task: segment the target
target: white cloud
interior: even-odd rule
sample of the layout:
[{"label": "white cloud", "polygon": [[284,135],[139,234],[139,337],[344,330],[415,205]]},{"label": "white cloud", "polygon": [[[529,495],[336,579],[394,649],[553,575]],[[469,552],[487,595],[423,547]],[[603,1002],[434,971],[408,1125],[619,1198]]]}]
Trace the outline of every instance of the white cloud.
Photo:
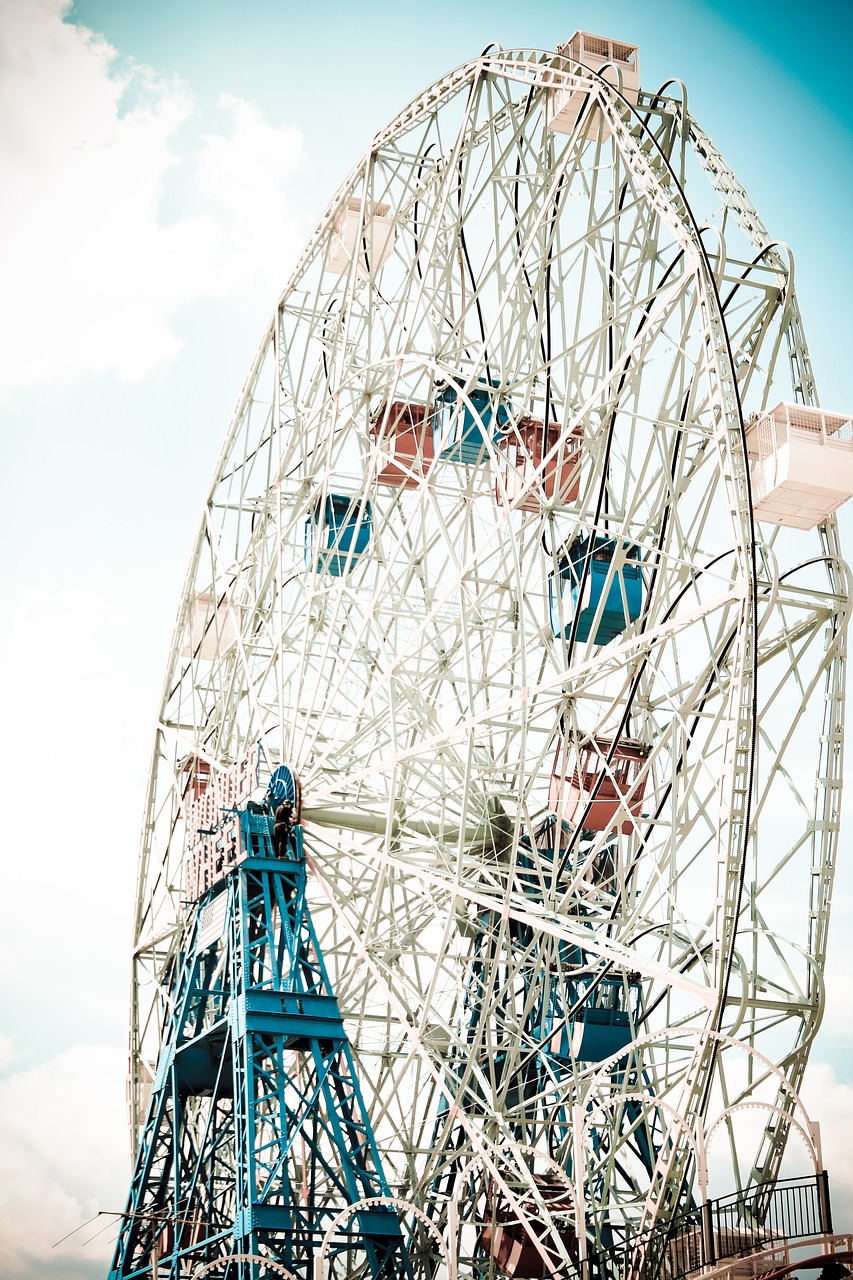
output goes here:
[{"label": "white cloud", "polygon": [[[293,126],[271,127],[252,104],[224,97],[231,131],[190,141],[190,160],[180,159],[177,133],[191,118],[195,104],[185,84],[160,80],[150,69],[123,60],[101,36],[63,21],[67,0],[7,0],[0,9],[0,43],[4,64],[0,87],[0,181],[4,194],[0,225],[0,392],[109,372],[129,381],[141,379],[175,356],[181,345],[174,318],[184,304],[257,283],[265,267],[273,273],[267,285],[271,305],[283,280],[276,276],[294,256],[301,236],[284,188],[301,159],[301,135]],[[161,209],[169,171],[184,162],[199,183],[185,194],[182,214],[166,225]]]},{"label": "white cloud", "polygon": [[86,1246],[85,1242],[108,1221],[102,1218],[57,1246],[58,1241],[101,1210],[122,1210],[129,1183],[129,1156],[124,1099],[125,1056],[111,1047],[82,1045],[29,1070],[18,1072],[0,1081],[0,1273],[8,1280],[33,1280],[59,1273],[68,1280],[90,1280],[105,1273],[115,1232],[112,1227]]},{"label": "white cloud", "polygon": [[[821,1028],[821,1035],[836,1037],[840,1050],[849,1056],[853,1043],[853,1000],[850,989],[850,975],[853,970],[853,943],[849,923],[853,917],[853,895],[845,882],[849,880],[849,870],[842,868],[839,872],[838,882],[833,895],[832,916],[827,962],[823,972],[826,988],[826,1004],[825,1015]],[[850,831],[853,826],[853,814],[842,825],[842,830]],[[848,784],[850,791],[853,792],[853,784]]]},{"label": "white cloud", "polygon": [[824,1167],[829,1171],[834,1229],[839,1232],[853,1231],[853,1130],[853,1084],[837,1080],[832,1065],[812,1060],[808,1067],[802,1092],[803,1101],[811,1117],[820,1123]]},{"label": "white cloud", "polygon": [[284,271],[292,256],[292,246],[301,240],[301,226],[288,189],[302,162],[302,135],[293,125],[270,126],[255,105],[224,93],[219,99],[219,107],[231,117],[229,135],[207,134],[202,137],[196,170],[198,190],[216,206],[230,246],[222,280],[233,288],[239,280],[268,278],[274,291],[284,284]]},{"label": "white cloud", "polygon": [[14,1039],[14,1037],[0,1033],[0,1072],[5,1072],[14,1062],[18,1055]]},{"label": "white cloud", "polygon": [[[0,742],[0,776],[8,797],[3,858],[4,891],[0,912],[0,972],[10,1004],[21,982],[13,979],[26,955],[28,995],[50,1003],[51,1014],[33,1019],[29,1044],[20,1035],[18,1049],[32,1055],[36,1038],[63,1035],[78,1017],[91,1017],[124,1028],[130,962],[114,961],[130,953],[133,879],[164,651],[162,643],[172,612],[157,581],[128,575],[90,587],[29,588],[6,598],[5,624],[0,637],[0,663],[8,675],[3,692],[3,714],[8,730]],[[19,907],[33,895],[33,867],[39,868],[38,926],[49,943],[32,947],[32,915]],[[114,958],[105,969],[104,955]]]}]

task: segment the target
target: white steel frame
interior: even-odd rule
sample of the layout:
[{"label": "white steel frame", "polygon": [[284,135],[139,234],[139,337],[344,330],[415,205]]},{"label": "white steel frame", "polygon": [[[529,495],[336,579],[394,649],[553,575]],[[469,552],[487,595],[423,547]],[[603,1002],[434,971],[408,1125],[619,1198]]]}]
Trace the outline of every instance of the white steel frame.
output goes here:
[{"label": "white steel frame", "polygon": [[[810,536],[753,524],[743,418],[785,398],[817,404],[788,251],[772,242],[738,182],[687,111],[684,89],[674,82],[630,105],[604,78],[554,53],[495,51],[466,64],[425,92],[381,132],[334,198],[282,294],[243,389],[210,488],[181,603],[157,729],[138,880],[131,1042],[135,1133],[168,1011],[162,980],[181,937],[187,755],[196,753],[218,772],[260,739],[268,762],[286,761],[301,774],[315,922],[355,1051],[391,1189],[446,1228],[448,1212],[461,1215],[458,1271],[481,1274],[495,1264],[476,1247],[478,1217],[500,1194],[551,1259],[567,1262],[538,1177],[554,1163],[584,1172],[590,1240],[665,1218],[697,1180],[696,1139],[723,1112],[728,1151],[719,1191],[776,1177],[823,1003],[822,977],[840,803],[848,576],[833,517]],[[486,378],[513,429],[525,414],[585,433],[579,500],[528,511],[508,499],[494,440],[474,466],[439,458],[411,490],[376,483],[379,452],[368,425],[388,400],[432,402],[437,385],[458,377],[463,401]],[[643,813],[626,834],[595,833],[531,870],[527,838],[546,812],[549,773],[559,732],[638,738],[646,747]],[[532,1007],[578,968],[643,986],[630,1068],[613,1074],[580,1059],[530,1099],[509,1087],[540,1044],[531,1036]],[[547,576],[574,538],[599,532],[642,552],[645,611],[606,647],[554,637],[548,623]],[[335,578],[304,558],[304,526],[319,499],[332,492],[371,501],[370,549]],[[366,236],[346,272],[327,270],[337,224],[349,201],[392,210],[394,249],[377,269]],[[552,92],[567,88],[590,97],[581,128],[566,137],[547,128]],[[764,1107],[770,1119],[755,1142],[737,1128],[747,1101]],[[612,1102],[621,1087],[625,1099],[610,1130],[577,1121]],[[595,880],[596,859],[612,845],[616,869],[607,885]]]}]

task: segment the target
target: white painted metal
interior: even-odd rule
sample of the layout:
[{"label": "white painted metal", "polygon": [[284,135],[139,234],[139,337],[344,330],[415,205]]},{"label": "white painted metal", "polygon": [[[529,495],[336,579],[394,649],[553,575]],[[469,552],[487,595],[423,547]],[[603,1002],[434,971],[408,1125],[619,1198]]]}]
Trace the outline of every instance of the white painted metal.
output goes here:
[{"label": "white painted metal", "polygon": [[[217,466],[189,571],[161,706],[140,861],[132,1035],[135,1123],[164,1022],[163,976],[180,940],[188,753],[223,769],[259,740],[270,764],[285,759],[303,778],[314,911],[393,1191],[458,1238],[457,1274],[481,1274],[495,1265],[478,1247],[479,1226],[501,1196],[550,1258],[563,1254],[529,1151],[568,1170],[584,1151],[588,1244],[667,1215],[697,1177],[702,1138],[719,1113],[712,1193],[778,1173],[823,995],[822,976],[840,793],[848,577],[831,517],[814,535],[754,526],[743,417],[795,397],[812,402],[813,380],[785,253],[770,242],[754,210],[674,89],[627,102],[593,67],[551,53],[495,51],[465,65],[422,94],[378,137],[331,204],[281,297],[248,378]],[[384,454],[370,427],[383,403],[433,404],[437,386],[458,378],[462,402],[485,384],[510,434],[524,417],[561,425],[564,441],[584,433],[578,502],[550,502],[535,475],[508,497],[501,454],[489,431],[475,465],[438,457],[408,489],[375,482]],[[537,851],[531,835],[545,815],[558,735],[637,740],[646,750],[642,819],[625,830],[574,837],[558,859]],[[548,577],[577,536],[603,535],[640,549],[645,578],[643,614],[606,646],[554,636],[548,620]],[[580,973],[642,985],[629,1069],[617,1073],[576,1057],[548,1076],[533,1012]],[[371,501],[370,549],[334,577],[305,555],[305,521],[330,492]],[[553,130],[554,95],[581,93],[600,120],[595,132]],[[389,222],[364,253],[362,209]],[[532,1096],[518,1084],[532,1059],[544,1064]],[[758,1104],[771,1119],[757,1137],[744,1124]],[[583,1123],[604,1108],[608,1125]]]},{"label": "white painted metal", "polygon": [[[824,647],[827,655],[821,670],[805,688],[796,675],[797,660],[791,660],[789,678],[783,678],[758,705],[759,716],[793,688],[797,711],[792,713],[792,726],[809,700],[813,703],[822,682],[824,703],[811,818],[805,837],[785,846],[784,865],[789,866],[799,850],[806,853],[799,875],[810,885],[805,917],[800,916],[796,931],[808,960],[808,973],[802,988],[803,1000],[790,1002],[788,1024],[792,1031],[789,1052],[777,1059],[785,1064],[785,1078],[796,1094],[801,1087],[810,1046],[821,1022],[824,1001],[823,978],[835,866],[837,861],[843,765],[844,711],[846,685],[846,637],[851,589],[849,569],[842,559],[836,519],[832,515],[819,526],[821,570],[826,582]],[[754,274],[757,280],[774,278],[785,306],[782,330],[789,360],[790,382],[797,403],[818,407],[817,390],[794,285],[794,262],[788,247],[773,241],[744,189],[703,130],[681,104],[681,129],[721,203],[717,218],[723,230],[740,232],[749,248],[751,261],[743,277]],[[788,1131],[784,1120],[768,1124],[748,1178],[752,1183],[777,1177]],[[767,567],[767,595],[777,608],[783,604],[780,577],[788,561],[787,581],[803,576],[794,547],[781,558],[775,553],[779,535],[771,534],[762,556]],[[740,370],[745,384],[752,379],[754,354],[747,338]],[[768,840],[761,835],[771,824],[766,821],[755,828],[755,859]],[[791,1114],[790,1093],[780,1087],[776,1099],[785,1114]],[[784,766],[779,762],[769,770],[765,796],[769,796],[776,771]],[[765,853],[766,882],[780,877],[768,866]],[[751,980],[753,999],[758,995],[758,973]],[[809,808],[807,795],[798,793],[801,810]],[[774,401],[774,394],[765,390],[763,408]],[[782,739],[789,752],[793,734]],[[754,920],[756,934],[766,924]],[[760,802],[757,817],[769,809]]]},{"label": "white painted metal", "polygon": [[750,458],[754,514],[759,520],[799,529],[813,529],[853,496],[853,421],[849,415],[827,413],[811,406],[780,403],[748,424],[746,432],[747,451]]},{"label": "white painted metal", "polygon": [[292,1272],[287,1269],[284,1265],[274,1260],[258,1254],[237,1252],[225,1260],[218,1258],[208,1263],[198,1266],[192,1273],[191,1280],[200,1280],[218,1270],[225,1271],[227,1266],[247,1262],[259,1264],[261,1268],[287,1280],[296,1280]]}]

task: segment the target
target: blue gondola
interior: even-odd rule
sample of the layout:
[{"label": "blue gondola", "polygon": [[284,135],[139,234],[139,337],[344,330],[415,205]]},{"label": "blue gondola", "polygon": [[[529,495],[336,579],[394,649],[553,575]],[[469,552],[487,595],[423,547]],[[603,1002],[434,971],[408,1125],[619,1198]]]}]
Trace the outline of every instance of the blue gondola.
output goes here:
[{"label": "blue gondola", "polygon": [[[578,864],[584,864],[586,868],[582,883],[606,891],[614,891],[617,850],[613,843],[607,843],[589,860],[589,837],[574,838],[574,826],[550,813],[530,834],[523,834],[519,842],[516,866],[517,885],[526,896],[540,901],[554,891],[557,881],[571,879],[576,875]],[[574,903],[566,908],[570,911],[579,911],[582,915],[586,911],[581,892]],[[576,965],[581,964],[580,949],[574,948],[578,955],[569,963]],[[570,944],[564,944],[567,952]]]},{"label": "blue gondola", "polygon": [[[592,538],[581,539],[560,559],[557,571],[551,571],[548,576],[550,620],[554,635],[569,638],[576,612],[578,616],[576,639],[582,642],[592,638],[594,644],[605,644],[620,634],[641,615],[643,599],[642,573],[639,547],[627,542],[618,543],[608,536],[598,535]],[[618,548],[621,552],[620,562],[614,569],[613,560]],[[578,599],[583,581],[583,599]],[[585,562],[589,566],[584,582]]]},{"label": "blue gondola", "polygon": [[497,442],[509,422],[508,406],[497,402],[500,384],[482,379],[469,389],[465,398],[459,395],[466,381],[456,378],[437,392],[432,413],[432,424],[435,453],[443,459],[475,466],[485,454],[488,439]]},{"label": "blue gondola", "polygon": [[641,983],[635,979],[626,982],[622,977],[604,978],[594,985],[592,977],[577,978],[569,984],[569,996],[574,1006],[582,999],[583,1003],[570,1019],[569,1032],[572,1057],[582,1061],[601,1061],[626,1048],[631,1043],[642,991]]},{"label": "blue gondola", "polygon": [[[566,861],[561,875],[572,879],[579,864],[587,866],[582,883],[607,891],[615,890],[616,863],[618,851],[614,841],[607,842],[589,860],[589,838],[584,836],[574,842],[574,826],[551,813],[529,834],[523,834],[519,842],[517,860],[517,879],[522,892],[535,899],[540,899],[553,889],[557,869]],[[565,853],[575,844],[570,855]],[[555,846],[557,856],[555,864]]]},{"label": "blue gondola", "polygon": [[340,577],[356,564],[368,549],[372,532],[372,510],[370,501],[346,495],[329,494],[318,502],[306,521],[304,547],[306,564],[311,566],[314,562],[316,540],[316,569]]}]

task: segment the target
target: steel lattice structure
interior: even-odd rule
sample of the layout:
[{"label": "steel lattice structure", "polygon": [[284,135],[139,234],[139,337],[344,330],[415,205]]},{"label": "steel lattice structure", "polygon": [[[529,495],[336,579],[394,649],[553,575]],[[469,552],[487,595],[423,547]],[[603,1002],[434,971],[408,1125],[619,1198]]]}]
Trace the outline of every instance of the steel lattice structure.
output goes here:
[{"label": "steel lattice structure", "polygon": [[[392,1198],[403,1203],[411,1272],[423,1277],[446,1265],[467,1277],[511,1269],[497,1236],[524,1239],[540,1266],[573,1274],[585,1257],[634,1237],[707,1198],[709,1176],[725,1192],[773,1186],[792,1131],[814,1142],[797,1095],[823,1005],[822,975],[840,808],[848,577],[832,515],[811,535],[755,522],[744,423],[779,400],[818,403],[786,247],[771,240],[741,186],[689,113],[682,85],[629,95],[567,54],[492,50],[433,85],[382,131],[331,202],[282,295],[248,376],[215,471],[187,577],[160,709],[138,879],[132,1024],[133,1132],[143,1145],[156,1066],[175,1031],[175,978],[200,915],[182,904],[193,778],[221,776],[259,742],[266,761],[291,765],[302,780],[307,902]],[[199,1265],[239,1247],[212,1230],[186,1257]],[[327,1272],[359,1274],[364,1252],[329,1249]],[[413,406],[405,425],[420,450],[394,453],[398,406]],[[186,1133],[210,1130],[213,1101],[197,1095]],[[556,104],[573,96],[581,105],[573,127],[555,129]],[[616,787],[618,822],[600,821],[597,808]],[[566,798],[578,776],[588,779],[573,810]],[[435,423],[435,457],[417,431]],[[209,963],[228,969],[224,940]],[[300,1277],[311,1259],[288,1255]]]},{"label": "steel lattice structure", "polygon": [[176,1267],[184,1255],[192,1259],[201,1240],[208,1255],[250,1250],[295,1267],[316,1250],[343,1203],[360,1204],[358,1243],[371,1276],[406,1276],[402,1234],[395,1214],[384,1205],[390,1198],[345,1031],[308,908],[302,827],[282,822],[283,840],[257,803],[239,811],[241,843],[246,852],[235,871],[202,894],[169,986],[173,1007],[136,1161],[128,1214],[122,1222],[113,1275],[134,1275],[149,1269],[152,1250],[170,1254]]}]

